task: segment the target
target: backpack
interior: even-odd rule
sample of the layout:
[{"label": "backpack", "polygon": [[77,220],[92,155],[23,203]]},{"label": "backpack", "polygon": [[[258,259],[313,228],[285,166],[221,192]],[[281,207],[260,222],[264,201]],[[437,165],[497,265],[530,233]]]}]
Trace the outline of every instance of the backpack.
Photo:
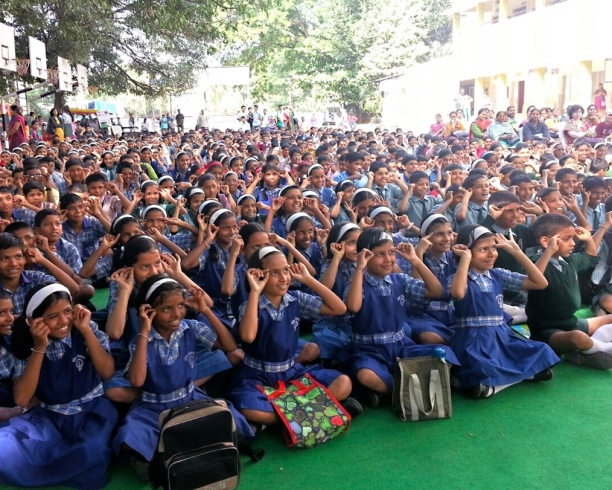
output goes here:
[{"label": "backpack", "polygon": [[[206,399],[189,402],[160,414],[160,432],[157,448],[150,466],[150,477],[156,488],[160,486],[167,490],[190,490],[202,488],[231,490],[237,488],[240,476],[239,441],[235,423],[231,413],[222,400],[217,401]],[[250,456],[252,460],[259,460],[264,455],[262,450],[256,456],[250,446],[240,444],[241,449]]]}]

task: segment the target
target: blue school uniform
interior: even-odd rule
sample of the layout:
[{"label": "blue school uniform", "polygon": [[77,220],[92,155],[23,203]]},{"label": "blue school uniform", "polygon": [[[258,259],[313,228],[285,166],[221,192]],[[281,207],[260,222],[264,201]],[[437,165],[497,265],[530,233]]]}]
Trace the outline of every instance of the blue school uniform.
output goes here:
[{"label": "blue school uniform", "polygon": [[[272,222],[271,228],[271,232],[285,239],[288,234],[286,226],[287,219],[291,216],[280,216],[274,218]],[[320,222],[315,218],[311,216],[310,218],[313,224],[315,230],[324,228],[323,227]]]},{"label": "blue school uniform", "polygon": [[[313,336],[312,341],[318,345],[320,350],[320,357],[323,359],[338,359],[343,350],[350,343],[351,333],[352,333],[349,315],[346,314],[339,317],[325,316],[318,322],[313,325]],[[341,261],[338,267],[338,271],[336,277],[332,290],[338,297],[343,298],[346,290],[352,279],[356,268],[356,262],[351,262]],[[321,268],[320,277],[324,275],[329,266],[329,262],[325,262]]]},{"label": "blue school uniform", "polygon": [[329,208],[333,207],[336,201],[336,197],[335,188],[325,187],[320,188],[322,189],[317,189],[312,186],[308,186],[306,190],[311,190],[315,192],[319,195],[319,201],[323,204]]},{"label": "blue school uniform", "polygon": [[370,369],[384,381],[390,391],[393,387],[393,369],[397,359],[431,355],[436,347],[442,347],[446,352],[446,359],[455,366],[459,363],[450,347],[433,345],[416,345],[405,333],[408,318],[406,312],[406,297],[416,304],[426,304],[425,284],[405,274],[391,274],[379,279],[365,271],[363,285],[363,301],[361,310],[351,316],[352,337],[350,343],[343,356],[343,362],[348,366],[350,375],[356,381],[358,371],[362,369]]},{"label": "blue school uniform", "polygon": [[[120,454],[121,445],[125,444],[137,452],[149,462],[153,457],[159,435],[159,416],[161,412],[194,400],[210,399],[205,393],[193,384],[196,379],[196,350],[200,348],[211,349],[217,338],[216,332],[205,324],[194,320],[183,320],[176,331],[172,333],[168,342],[153,328],[150,333],[147,348],[147,375],[143,385],[141,398],[132,405],[113,442],[115,453]],[[228,404],[234,418],[238,432],[245,437],[253,437],[252,431],[243,416]],[[136,338],[129,344],[132,358],[136,348]]]},{"label": "blue school uniform", "polygon": [[[515,334],[505,323],[503,312],[503,290],[518,292],[527,276],[502,269],[493,269],[480,274],[470,269],[468,273],[468,282],[466,294],[463,299],[454,301],[456,322],[450,345],[458,355],[462,366],[454,373],[462,389],[469,389],[481,383],[487,386],[498,386],[520,382],[558,363],[559,359],[547,344],[526,339]],[[447,286],[449,290],[454,276],[447,279]]]},{"label": "blue school uniform", "polygon": [[[452,336],[453,332],[451,328],[455,322],[454,308],[447,290],[446,290],[443,297],[436,299],[430,299],[423,305],[413,304],[408,297],[408,306],[407,310],[411,327],[416,339],[421,334],[425,332],[432,332],[437,334],[448,342]],[[434,274],[443,286],[446,284],[447,278],[455,273],[457,266],[451,251],[444,253],[439,259],[428,253],[424,255],[424,263]]]},{"label": "blue school uniform", "polygon": [[[457,230],[462,228],[464,226],[472,224],[476,224],[478,225],[482,223],[488,215],[488,202],[486,202],[481,206],[469,200],[468,207],[465,221],[460,222],[456,221]],[[455,217],[457,212],[460,208],[462,204],[458,204],[455,208],[454,213]]]},{"label": "blue school uniform", "polygon": [[[54,254],[72,269],[74,273],[78,275],[82,267],[82,261],[77,247],[63,238],[59,238],[55,246]],[[39,265],[35,265],[34,270],[45,272],[47,274],[51,273],[44,267]]]},{"label": "blue school uniform", "polygon": [[[402,243],[411,243],[415,248],[418,244],[419,238],[412,238],[404,236],[401,232],[397,232],[392,235],[393,241],[395,247]],[[409,261],[402,257],[398,254],[396,254],[396,263],[402,272],[402,273],[410,275],[412,271],[413,267]]]},{"label": "blue school uniform", "polygon": [[[253,194],[257,202],[264,204],[269,207],[274,199],[279,196],[281,190],[286,184],[286,179],[281,179],[280,185],[273,189],[269,189],[268,187],[257,186],[254,191]],[[265,217],[269,212],[265,209],[261,209],[260,214]]]},{"label": "blue school uniform", "polygon": [[[82,334],[74,327],[67,338],[50,342],[44,357],[35,394],[41,403],[19,417],[13,418],[0,425],[0,441],[3,463],[0,467],[0,481],[5,484],[23,487],[42,486],[66,486],[89,490],[102,488],[108,484],[107,470],[111,455],[110,441],[112,432],[117,422],[117,413],[111,402],[103,396],[102,381],[95,369]],[[92,322],[91,327],[104,348],[108,351],[108,337]],[[16,376],[22,375],[28,361],[23,361],[16,364]]]},{"label": "blue school uniform", "polygon": [[14,407],[13,390],[13,378],[15,362],[15,359],[11,353],[10,340],[8,336],[2,336],[0,339],[0,407]]},{"label": "blue school uniform", "polygon": [[86,215],[83,219],[82,229],[80,233],[75,233],[68,221],[63,221],[62,226],[63,230],[62,234],[62,238],[76,246],[82,262],[86,262],[99,246],[99,240],[105,236],[106,232],[103,225],[98,219]]},{"label": "blue school uniform", "polygon": [[[219,320],[230,329],[231,329],[235,322],[235,318],[232,311],[230,303],[230,297],[222,295],[221,290],[222,279],[229,259],[229,251],[220,247],[217,243],[213,242],[201,255],[199,259],[199,269],[197,273],[193,278],[194,282],[208,293],[214,303],[212,310]],[[212,260],[211,253],[216,256],[216,261]]]},{"label": "blue school uniform", "polygon": [[[229,398],[239,410],[247,409],[274,413],[274,409],[266,396],[256,386],[275,386],[280,381],[287,383],[308,373],[321,384],[328,387],[341,373],[335,370],[325,369],[318,365],[305,367],[293,360],[298,346],[300,319],[318,320],[323,303],[321,298],[297,291],[293,291],[284,295],[278,310],[263,294],[259,297],[258,328],[255,340],[251,343],[243,343],[242,347],[245,353],[244,361],[235,374]],[[247,302],[240,308],[240,319],[245,313]]]}]

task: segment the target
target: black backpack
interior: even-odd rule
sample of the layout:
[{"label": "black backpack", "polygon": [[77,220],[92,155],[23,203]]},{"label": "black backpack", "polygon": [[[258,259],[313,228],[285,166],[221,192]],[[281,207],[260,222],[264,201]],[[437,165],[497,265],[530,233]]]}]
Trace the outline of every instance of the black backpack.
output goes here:
[{"label": "black backpack", "polygon": [[160,432],[157,448],[150,466],[151,479],[156,488],[160,486],[168,490],[190,490],[204,488],[231,490],[237,488],[239,483],[240,471],[239,448],[257,462],[263,455],[263,450],[256,453],[247,445],[239,443],[239,438],[231,412],[221,401],[205,400],[197,400],[171,409],[160,414]]}]

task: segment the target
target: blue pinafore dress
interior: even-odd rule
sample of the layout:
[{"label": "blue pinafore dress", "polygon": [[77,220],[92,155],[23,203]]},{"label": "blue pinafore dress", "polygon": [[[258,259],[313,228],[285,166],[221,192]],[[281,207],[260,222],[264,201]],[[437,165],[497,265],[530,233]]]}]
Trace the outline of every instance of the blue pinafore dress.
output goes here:
[{"label": "blue pinafore dress", "polygon": [[[213,242],[208,249],[204,251],[200,258],[200,267],[198,272],[193,278],[194,282],[208,293],[214,303],[212,310],[216,317],[230,330],[231,330],[235,322],[235,318],[231,306],[230,297],[222,295],[221,290],[222,279],[229,259],[229,251],[222,248]],[[211,259],[211,252],[214,248],[217,258],[216,262]]]},{"label": "blue pinafore dress", "polygon": [[[147,461],[151,461],[157,444],[159,433],[159,415],[164,411],[194,400],[210,399],[202,389],[194,387],[196,376],[196,351],[199,347],[196,333],[185,319],[180,326],[186,327],[179,341],[179,357],[173,362],[167,365],[162,359],[158,350],[164,348],[160,344],[166,341],[153,331],[149,336],[147,347],[147,375],[143,385],[141,398],[132,405],[113,441],[113,448],[118,456],[121,451],[121,445],[125,444],[137,452]],[[254,437],[252,431],[243,416],[228,403],[228,407],[232,412],[238,432],[246,438]],[[135,348],[135,339],[132,344]]]},{"label": "blue pinafore dress", "polygon": [[[408,297],[408,304],[407,311],[414,338],[425,332],[432,332],[437,334],[449,343],[453,333],[452,327],[455,322],[455,316],[453,303],[446,289],[444,296],[437,299],[429,299],[425,305],[419,305],[411,302]],[[446,252],[442,259],[438,259],[428,254],[425,255],[424,260],[425,264],[434,274],[438,279],[442,285],[446,284],[447,279],[456,272],[456,264],[452,252]]]},{"label": "blue pinafore dress", "polygon": [[362,308],[351,317],[352,334],[351,341],[346,350],[342,360],[346,365],[352,378],[356,381],[358,370],[369,369],[384,381],[390,391],[393,387],[393,371],[397,358],[406,358],[431,355],[436,347],[442,347],[446,352],[446,360],[455,366],[459,363],[453,352],[449,347],[441,345],[418,345],[405,335],[405,325],[408,320],[405,307],[407,292],[406,281],[417,281],[403,274],[391,274],[382,279],[390,285],[390,294],[381,294],[364,276],[363,287],[363,299]]},{"label": "blue pinafore dress", "polygon": [[[117,413],[111,402],[102,395],[102,382],[93,365],[82,334],[73,326],[70,336],[71,347],[64,343],[65,350],[60,360],[50,360],[45,354],[35,395],[42,403],[19,417],[12,418],[0,425],[0,446],[2,450],[2,464],[0,468],[0,482],[18,487],[47,486],[65,486],[89,490],[104,488],[108,483],[107,470],[111,456],[111,436],[118,419]],[[78,413],[68,415],[59,412],[66,411],[68,404],[77,408]],[[101,395],[94,396],[97,391]]]},{"label": "blue pinafore dress", "polygon": [[14,359],[12,353],[11,353],[10,340],[8,336],[2,336],[0,339],[0,407],[14,407],[15,405],[13,397],[13,375]]},{"label": "blue pinafore dress", "polygon": [[467,292],[463,299],[454,302],[456,321],[450,344],[462,365],[453,373],[461,389],[469,389],[481,383],[487,386],[498,386],[516,383],[527,379],[559,362],[559,358],[547,344],[526,339],[515,334],[505,322],[503,312],[503,296],[504,286],[503,277],[499,270],[493,269],[488,271],[492,285],[491,291],[483,290],[475,280],[468,278]]},{"label": "blue pinafore dress", "polygon": [[229,398],[240,411],[246,409],[267,412],[274,412],[274,408],[266,396],[257,387],[258,385],[275,387],[278,381],[286,382],[301,378],[306,372],[323,385],[328,386],[342,374],[336,370],[324,369],[319,365],[303,366],[293,360],[298,346],[300,316],[304,317],[297,297],[288,292],[284,297],[281,305],[274,318],[262,303],[266,301],[265,297],[260,298],[258,317],[258,331],[255,339],[251,344],[243,343],[242,347],[245,353],[244,362],[235,373]]},{"label": "blue pinafore dress", "polygon": [[[318,345],[320,350],[320,357],[323,359],[338,359],[342,352],[350,343],[352,331],[349,314],[338,316],[325,316],[318,322],[313,325],[313,334],[312,341]],[[332,290],[339,298],[343,298],[355,272],[356,263],[341,261],[339,265],[335,281]],[[328,262],[321,270],[321,275],[323,275],[329,264]]]}]

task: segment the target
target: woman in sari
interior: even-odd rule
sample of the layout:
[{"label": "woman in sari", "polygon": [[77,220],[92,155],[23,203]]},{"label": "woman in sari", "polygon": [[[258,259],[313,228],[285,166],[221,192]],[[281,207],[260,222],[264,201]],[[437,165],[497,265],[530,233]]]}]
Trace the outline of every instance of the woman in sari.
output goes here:
[{"label": "woman in sari", "polygon": [[593,128],[598,125],[601,121],[598,114],[598,110],[596,106],[592,104],[587,107],[587,114],[583,121],[586,122],[589,128]]},{"label": "woman in sari", "polygon": [[600,83],[594,94],[594,105],[599,113],[601,115],[605,114],[607,106],[607,92],[604,88],[602,83]]},{"label": "woman in sari", "polygon": [[489,112],[488,108],[481,108],[478,112],[477,119],[470,124],[470,129],[469,139],[475,138],[482,141],[488,128],[492,121],[488,118]]},{"label": "woman in sari", "polygon": [[[496,115],[496,120],[492,123],[491,123],[487,129],[487,134],[494,140],[500,143],[504,148],[510,148],[517,144],[520,140],[517,134],[508,121],[508,115],[506,111],[499,111]],[[539,118],[539,111],[538,116]]]},{"label": "woman in sari", "polygon": [[443,122],[441,114],[436,114],[435,116],[435,120],[436,122],[430,126],[430,134],[433,136],[442,136],[444,132],[445,127],[445,123]]}]

